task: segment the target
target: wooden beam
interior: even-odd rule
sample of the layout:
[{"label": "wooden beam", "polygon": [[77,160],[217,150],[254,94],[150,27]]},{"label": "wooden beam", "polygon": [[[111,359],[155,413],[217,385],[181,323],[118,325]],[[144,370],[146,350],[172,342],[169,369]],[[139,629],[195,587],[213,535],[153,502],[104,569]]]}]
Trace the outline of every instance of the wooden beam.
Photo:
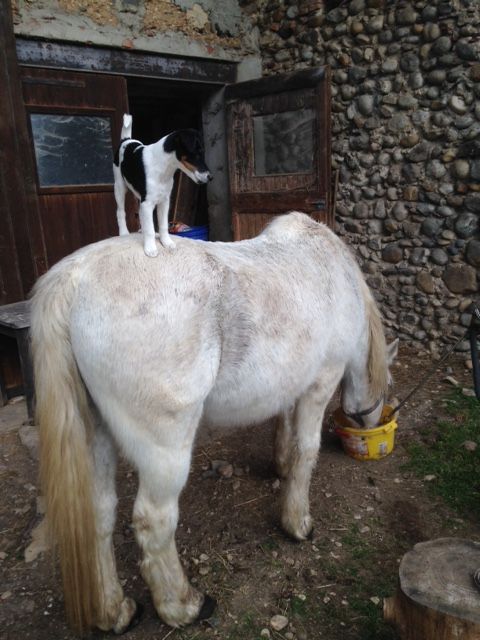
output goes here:
[{"label": "wooden beam", "polygon": [[309,69],[292,72],[291,74],[282,74],[278,76],[268,76],[231,85],[226,87],[226,98],[227,102],[233,100],[270,95],[283,92],[316,87],[325,77],[325,67],[319,67],[317,68]]},{"label": "wooden beam", "polygon": [[79,44],[40,41],[17,37],[16,41],[18,61],[23,65],[88,72],[115,74],[159,79],[178,80],[215,85],[224,85],[235,81],[237,62],[207,59],[185,58],[145,52],[88,46]]}]

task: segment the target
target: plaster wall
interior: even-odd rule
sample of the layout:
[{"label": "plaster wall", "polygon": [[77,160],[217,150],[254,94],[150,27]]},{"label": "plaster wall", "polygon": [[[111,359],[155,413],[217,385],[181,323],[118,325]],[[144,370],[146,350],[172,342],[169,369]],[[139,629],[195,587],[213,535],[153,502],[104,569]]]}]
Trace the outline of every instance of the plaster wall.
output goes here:
[{"label": "plaster wall", "polygon": [[255,56],[258,50],[258,30],[253,28],[248,18],[240,9],[237,0],[199,0],[195,2],[188,0],[37,0],[33,2],[25,0],[12,0],[13,17],[15,34],[22,36],[139,50],[175,55],[203,57],[242,61],[246,57]]}]

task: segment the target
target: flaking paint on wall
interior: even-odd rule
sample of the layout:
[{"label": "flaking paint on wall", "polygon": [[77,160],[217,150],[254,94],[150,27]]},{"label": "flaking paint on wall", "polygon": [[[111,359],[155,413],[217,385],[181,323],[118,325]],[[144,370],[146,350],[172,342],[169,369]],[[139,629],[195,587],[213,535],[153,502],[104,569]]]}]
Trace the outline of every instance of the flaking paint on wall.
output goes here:
[{"label": "flaking paint on wall", "polygon": [[117,26],[118,24],[118,19],[115,13],[114,4],[112,1],[104,0],[58,0],[59,7],[64,11],[75,15],[80,13],[86,16],[97,24]]},{"label": "flaking paint on wall", "polygon": [[231,36],[237,33],[241,32],[245,19],[244,14],[239,7],[239,3],[235,0],[203,0],[199,5],[199,0],[174,0],[174,3],[183,10],[188,12],[194,10],[196,6],[202,8],[208,15],[212,24],[220,35]]},{"label": "flaking paint on wall", "polygon": [[[217,34],[214,27],[210,21],[208,13],[198,4],[192,5],[198,8],[195,10],[183,10],[170,0],[145,0],[145,12],[143,26],[144,31],[148,34],[155,32],[166,30],[180,31],[195,39],[200,39],[204,42],[213,45],[218,45],[232,47],[237,49],[241,48],[241,40],[239,37],[227,36],[222,37]],[[204,16],[204,21],[199,20],[199,16]]]},{"label": "flaking paint on wall", "polygon": [[142,50],[162,53],[239,60],[246,54],[256,54],[258,50],[256,38],[252,33],[251,24],[242,14],[237,0],[226,0],[221,7],[211,0],[198,0],[194,2],[177,2],[173,0],[37,0],[33,3],[26,0],[12,0],[12,6],[15,34],[23,36]]}]

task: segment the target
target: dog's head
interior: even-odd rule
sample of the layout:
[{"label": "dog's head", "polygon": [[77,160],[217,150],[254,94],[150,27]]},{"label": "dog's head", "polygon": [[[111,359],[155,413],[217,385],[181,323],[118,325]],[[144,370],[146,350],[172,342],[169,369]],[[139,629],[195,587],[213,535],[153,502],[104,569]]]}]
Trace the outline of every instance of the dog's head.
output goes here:
[{"label": "dog's head", "polygon": [[164,141],[164,150],[168,153],[175,153],[179,168],[197,184],[209,182],[212,178],[204,159],[204,149],[199,132],[193,129],[182,129],[169,134]]}]

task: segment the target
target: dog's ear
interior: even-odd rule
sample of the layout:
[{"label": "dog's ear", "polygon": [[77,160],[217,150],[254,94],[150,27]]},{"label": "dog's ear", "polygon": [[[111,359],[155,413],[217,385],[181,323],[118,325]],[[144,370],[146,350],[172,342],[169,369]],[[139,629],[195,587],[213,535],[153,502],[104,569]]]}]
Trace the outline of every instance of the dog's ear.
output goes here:
[{"label": "dog's ear", "polygon": [[203,153],[203,147],[199,132],[194,129],[184,129],[175,131],[168,135],[164,142],[164,150],[168,153],[175,151],[176,155],[179,160],[184,156],[194,157],[195,156],[201,156]]},{"label": "dog's ear", "polygon": [[180,137],[180,142],[184,150],[188,153],[194,155],[202,151],[202,145],[200,135],[198,131],[194,129],[186,129],[178,132]]},{"label": "dog's ear", "polygon": [[167,153],[172,153],[170,152],[176,151],[178,157],[179,144],[180,140],[179,139],[179,131],[174,131],[167,136],[163,144],[164,151]]}]

